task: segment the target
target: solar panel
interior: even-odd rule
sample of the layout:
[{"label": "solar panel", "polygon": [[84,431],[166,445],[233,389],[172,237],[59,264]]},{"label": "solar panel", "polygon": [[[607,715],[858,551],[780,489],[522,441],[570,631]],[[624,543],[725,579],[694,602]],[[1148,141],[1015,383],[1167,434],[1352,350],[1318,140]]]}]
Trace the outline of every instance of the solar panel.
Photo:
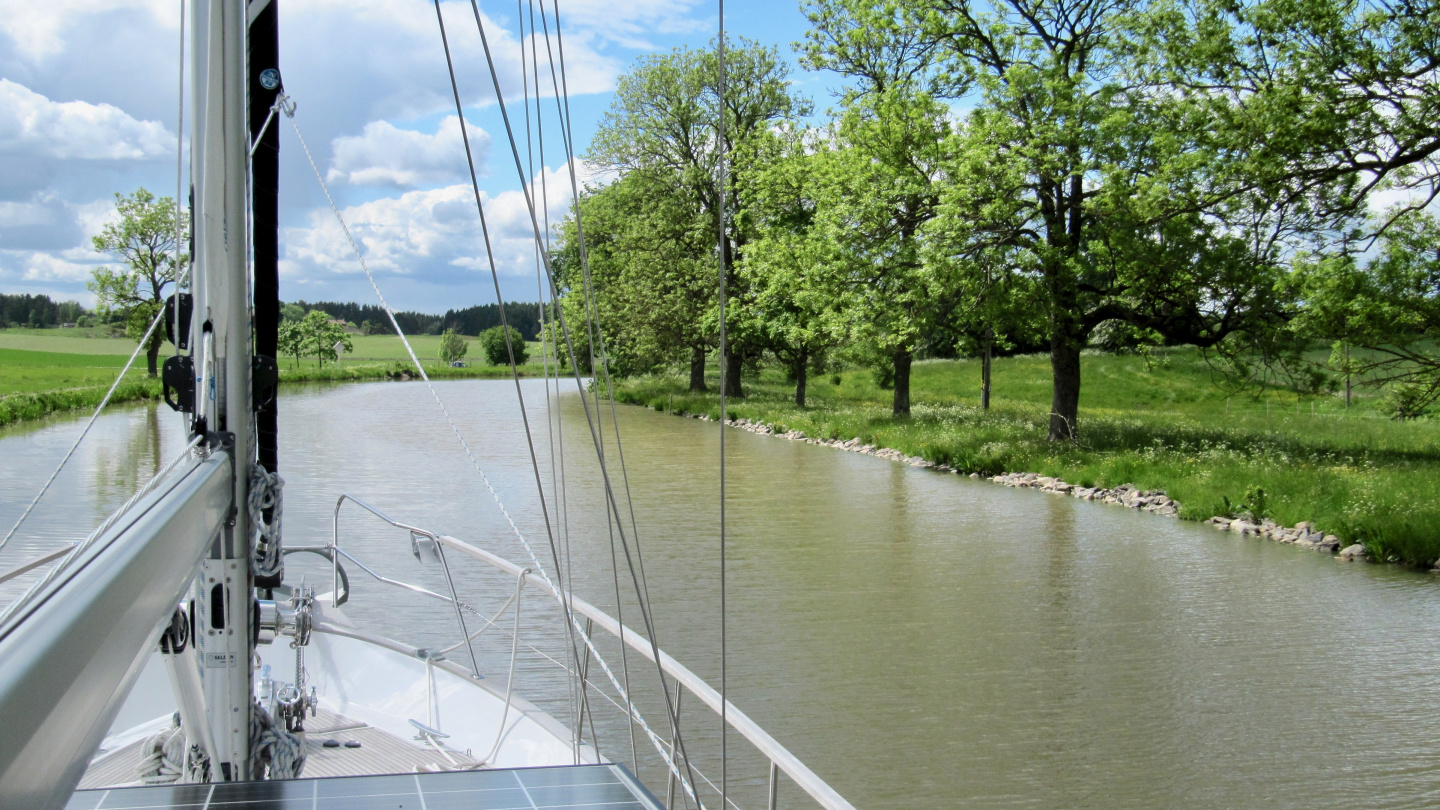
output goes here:
[{"label": "solar panel", "polygon": [[304,779],[269,782],[234,782],[198,785],[148,786],[76,791],[66,810],[107,810],[151,808],[170,810],[534,810],[603,808],[607,810],[662,810],[662,805],[620,764]]}]

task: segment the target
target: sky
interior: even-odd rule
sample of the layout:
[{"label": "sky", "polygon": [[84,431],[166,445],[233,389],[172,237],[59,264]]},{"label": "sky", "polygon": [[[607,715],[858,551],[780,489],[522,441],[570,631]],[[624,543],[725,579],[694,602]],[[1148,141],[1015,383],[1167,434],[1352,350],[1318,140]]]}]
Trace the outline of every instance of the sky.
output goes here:
[{"label": "sky", "polygon": [[[108,258],[91,250],[90,239],[114,216],[113,195],[145,187],[160,196],[175,196],[181,0],[0,0],[0,292],[41,294],[94,305],[84,283]],[[495,300],[433,4],[422,0],[279,0],[281,71],[297,110],[294,121],[391,307],[435,313]],[[561,149],[554,94],[541,94],[545,152],[525,148],[520,22],[529,25],[529,7],[488,0],[479,3],[525,171],[517,172],[468,0],[441,3],[466,115],[498,274],[506,300],[536,300],[534,243],[521,177],[536,191],[538,215],[558,223],[570,201],[570,171]],[[693,0],[558,0],[580,183],[594,176],[582,159],[620,75],[644,55],[681,46],[705,47],[716,35],[717,5]],[[281,128],[280,250],[282,299],[375,302],[375,298],[288,121],[276,121]],[[774,46],[794,65],[792,42],[802,39],[807,25],[796,0],[731,0],[725,8],[727,32]],[[803,71],[795,66],[794,88],[825,109],[837,78]],[[543,35],[533,42],[541,57],[541,85],[550,85]],[[183,136],[190,136],[188,91]]]}]

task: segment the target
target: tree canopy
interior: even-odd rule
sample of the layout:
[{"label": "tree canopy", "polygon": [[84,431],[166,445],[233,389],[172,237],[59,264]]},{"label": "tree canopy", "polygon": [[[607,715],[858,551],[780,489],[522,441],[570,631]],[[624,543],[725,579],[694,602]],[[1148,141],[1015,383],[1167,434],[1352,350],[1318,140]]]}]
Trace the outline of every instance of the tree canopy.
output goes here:
[{"label": "tree canopy", "polygon": [[[102,314],[113,313],[125,320],[128,336],[141,339],[167,298],[167,288],[174,286],[189,256],[177,250],[177,239],[187,239],[188,227],[183,218],[177,221],[177,210],[174,199],[156,196],[142,187],[129,195],[115,194],[117,219],[106,224],[92,240],[93,250],[118,258],[124,266],[114,268],[96,267],[87,286],[96,296],[98,308]],[[146,347],[148,370],[151,377],[157,374],[158,352],[164,338],[163,331],[155,329]]]},{"label": "tree canopy", "polygon": [[[819,123],[792,89],[778,53],[749,42],[731,50],[724,99],[714,53],[683,49],[641,59],[624,77],[587,157],[611,178],[582,195],[556,249],[571,322],[607,324],[587,342],[604,341],[618,373],[639,373],[688,364],[692,390],[702,390],[718,332],[717,263],[726,267],[730,352],[726,359],[727,394],[738,395],[741,363],[765,351],[791,370],[802,406],[808,369],[833,354],[882,367],[894,386],[893,414],[909,414],[908,371],[916,356],[1040,344],[1049,348],[1053,392],[1048,432],[1053,441],[1080,436],[1081,353],[1093,345],[1123,350],[1156,343],[1193,344],[1210,353],[1237,384],[1271,381],[1276,368],[1311,388],[1323,387],[1338,360],[1321,369],[1303,351],[1318,340],[1368,347],[1366,379],[1418,385],[1415,401],[1440,399],[1440,362],[1433,358],[1436,220],[1421,211],[1440,194],[1437,10],[1430,4],[1368,5],[1322,0],[993,0],[929,0],[877,4],[862,0],[807,0],[802,6],[812,26],[799,48],[802,65],[843,77],[836,107]],[[1382,190],[1409,200],[1373,218],[1366,211]],[[732,215],[720,217],[722,191]]]}]

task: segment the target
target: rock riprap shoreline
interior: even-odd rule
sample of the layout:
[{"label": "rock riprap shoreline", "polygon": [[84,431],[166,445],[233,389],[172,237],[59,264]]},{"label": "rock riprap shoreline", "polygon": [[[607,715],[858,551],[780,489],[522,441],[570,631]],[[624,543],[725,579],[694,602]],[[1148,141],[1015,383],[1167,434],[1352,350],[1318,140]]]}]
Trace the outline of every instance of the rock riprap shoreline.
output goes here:
[{"label": "rock riprap shoreline", "polygon": [[[1178,517],[1180,505],[1161,490],[1142,490],[1129,482],[1113,488],[1085,487],[1068,483],[1060,479],[1031,472],[1012,472],[983,478],[1006,486],[1037,489],[1043,492],[1122,506],[1163,516]],[[1333,555],[1343,561],[1368,561],[1366,550],[1360,543],[1342,547],[1338,536],[1321,531],[1308,522],[1301,522],[1292,527],[1282,526],[1269,519],[1257,521],[1215,515],[1204,522],[1218,529],[1271,540]],[[963,474],[961,470],[892,449],[865,443],[858,437],[847,440],[811,437],[798,430],[781,431],[772,425],[743,418],[731,418],[727,425],[760,435],[767,435],[864,454],[951,474]],[[675,415],[711,421],[708,415],[674,411]],[[970,479],[982,479],[978,473],[969,473]]]}]

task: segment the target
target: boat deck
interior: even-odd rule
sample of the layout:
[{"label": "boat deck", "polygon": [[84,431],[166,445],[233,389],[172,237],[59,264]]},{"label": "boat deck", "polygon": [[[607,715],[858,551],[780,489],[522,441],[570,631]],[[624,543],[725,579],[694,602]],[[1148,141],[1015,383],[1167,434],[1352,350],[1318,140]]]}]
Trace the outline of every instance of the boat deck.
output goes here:
[{"label": "boat deck", "polygon": [[344,776],[269,782],[238,782],[192,785],[112,788],[76,791],[66,810],[109,810],[113,808],[166,808],[180,810],[533,810],[602,808],[606,810],[662,810],[662,806],[622,765],[589,765],[364,776]]},{"label": "boat deck", "polygon": [[[315,717],[307,720],[305,777],[335,777],[432,771],[473,766],[478,761],[464,752],[448,751],[443,753],[432,747],[401,739],[389,733],[338,714],[321,709]],[[145,740],[138,740],[93,762],[78,785],[81,790],[134,784]],[[327,748],[323,743],[332,739],[341,745]],[[359,742],[359,747],[345,747],[345,742]]]}]

